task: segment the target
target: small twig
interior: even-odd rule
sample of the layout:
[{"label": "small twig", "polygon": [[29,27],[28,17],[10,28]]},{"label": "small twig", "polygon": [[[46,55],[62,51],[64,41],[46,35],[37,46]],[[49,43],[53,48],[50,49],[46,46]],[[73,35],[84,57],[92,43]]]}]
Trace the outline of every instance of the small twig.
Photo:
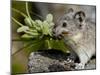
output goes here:
[{"label": "small twig", "polygon": [[31,14],[36,16],[40,19],[42,20],[45,19],[41,16],[32,11],[30,11]]},{"label": "small twig", "polygon": [[22,12],[14,8],[12,8],[12,10],[20,14],[24,17],[27,17],[27,15],[26,15]]},{"label": "small twig", "polygon": [[17,54],[19,52],[28,47],[33,46],[33,42],[34,43],[34,47],[35,46],[37,42],[41,42],[39,41],[32,42],[32,40],[29,44],[21,48],[11,55],[13,56]]},{"label": "small twig", "polygon": [[18,24],[18,25],[23,26],[25,26],[19,22],[13,17],[12,16],[12,20]]},{"label": "small twig", "polygon": [[26,12],[29,18],[32,19],[30,15],[28,6],[28,2],[26,2]]},{"label": "small twig", "polygon": [[16,55],[16,54],[29,46],[31,44],[26,45],[26,46],[21,48],[14,53],[13,52],[12,56]]}]

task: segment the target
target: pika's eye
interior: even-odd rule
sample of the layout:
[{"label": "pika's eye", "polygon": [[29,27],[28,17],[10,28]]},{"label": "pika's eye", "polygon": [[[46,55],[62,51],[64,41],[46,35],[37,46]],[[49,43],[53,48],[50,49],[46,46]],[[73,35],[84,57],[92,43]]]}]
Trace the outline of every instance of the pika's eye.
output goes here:
[{"label": "pika's eye", "polygon": [[79,26],[80,27],[82,27],[81,23]]},{"label": "pika's eye", "polygon": [[82,27],[81,23],[79,26],[80,30]]},{"label": "pika's eye", "polygon": [[67,23],[65,22],[63,22],[62,27],[66,27],[67,25]]}]

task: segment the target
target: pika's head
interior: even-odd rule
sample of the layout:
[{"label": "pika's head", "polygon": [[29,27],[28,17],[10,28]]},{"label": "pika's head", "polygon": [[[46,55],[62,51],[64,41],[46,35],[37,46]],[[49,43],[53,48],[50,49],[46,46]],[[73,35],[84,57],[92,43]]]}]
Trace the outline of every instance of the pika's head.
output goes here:
[{"label": "pika's head", "polygon": [[55,37],[62,38],[64,36],[70,36],[68,37],[73,36],[74,36],[78,33],[83,31],[85,27],[85,18],[86,16],[84,12],[83,11],[79,11],[75,12],[71,7],[66,13],[67,14],[65,14],[60,18],[59,19],[54,27],[54,31],[53,29],[54,35]]}]

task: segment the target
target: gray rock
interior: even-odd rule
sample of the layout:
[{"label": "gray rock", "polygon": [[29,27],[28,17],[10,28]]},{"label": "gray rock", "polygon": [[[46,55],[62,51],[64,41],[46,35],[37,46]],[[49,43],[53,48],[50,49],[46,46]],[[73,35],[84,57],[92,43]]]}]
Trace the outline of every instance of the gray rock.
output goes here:
[{"label": "gray rock", "polygon": [[[67,71],[71,71],[75,70],[75,64],[74,61],[76,61],[72,59],[67,55],[69,54],[64,54],[64,53],[57,51],[59,52],[54,51],[56,52],[52,51],[40,51],[38,52],[32,52],[29,57],[28,65],[28,69],[29,73],[35,73],[48,72],[52,72]],[[85,69],[95,69],[95,62],[94,60],[92,60],[86,65]],[[94,61],[94,62],[90,62],[93,61]]]},{"label": "gray rock", "polygon": [[75,65],[73,60],[72,60],[67,57],[69,56],[63,53],[59,52],[55,53],[57,52],[32,52],[29,57],[28,68],[29,73],[45,72],[52,72],[65,71],[74,70]]},{"label": "gray rock", "polygon": [[92,61],[91,59],[85,67],[85,69],[89,70],[90,69],[96,69],[96,59],[92,59]]}]

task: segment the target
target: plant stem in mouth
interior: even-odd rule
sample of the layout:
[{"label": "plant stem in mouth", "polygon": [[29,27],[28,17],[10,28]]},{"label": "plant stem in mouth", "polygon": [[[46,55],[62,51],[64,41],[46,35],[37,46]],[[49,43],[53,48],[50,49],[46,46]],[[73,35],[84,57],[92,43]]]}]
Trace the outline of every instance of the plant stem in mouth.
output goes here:
[{"label": "plant stem in mouth", "polygon": [[51,49],[50,41],[48,40],[47,39],[48,49]]}]

